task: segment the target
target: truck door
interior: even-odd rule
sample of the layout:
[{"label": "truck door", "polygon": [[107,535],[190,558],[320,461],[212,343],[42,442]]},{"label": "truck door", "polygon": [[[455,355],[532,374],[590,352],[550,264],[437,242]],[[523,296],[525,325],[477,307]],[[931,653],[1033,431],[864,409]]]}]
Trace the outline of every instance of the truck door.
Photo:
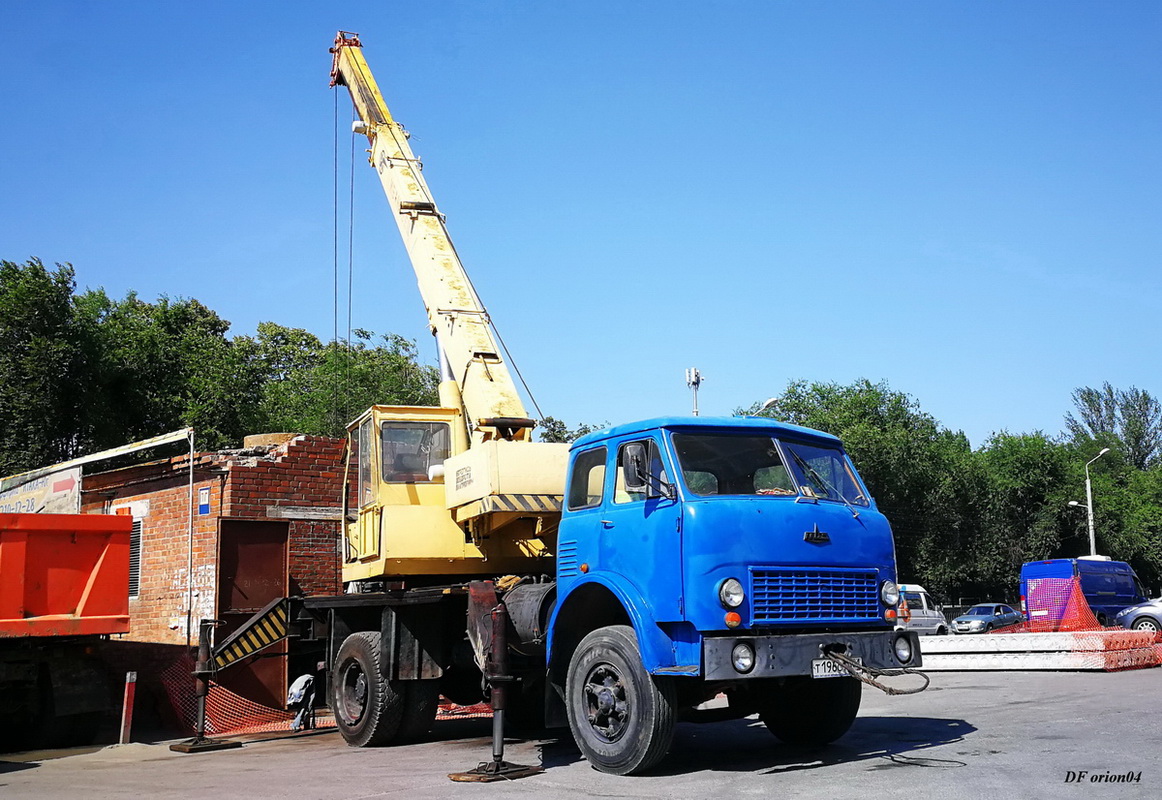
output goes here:
[{"label": "truck door", "polygon": [[[664,486],[672,484],[672,470],[667,468],[664,454],[654,438],[636,438],[620,442],[610,450],[609,480],[611,489],[606,492],[598,532],[601,569],[615,572],[634,585],[652,605],[654,618],[658,621],[680,621],[683,617],[682,555],[681,536],[681,506],[677,500],[666,497]],[[648,453],[649,473],[645,492],[627,492],[625,454],[626,446],[635,442],[644,444]]]}]

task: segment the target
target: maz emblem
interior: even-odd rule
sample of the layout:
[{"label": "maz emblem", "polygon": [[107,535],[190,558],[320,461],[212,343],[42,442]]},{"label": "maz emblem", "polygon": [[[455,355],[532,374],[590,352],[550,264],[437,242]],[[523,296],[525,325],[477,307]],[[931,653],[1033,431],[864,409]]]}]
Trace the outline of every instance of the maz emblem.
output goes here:
[{"label": "maz emblem", "polygon": [[816,543],[821,544],[830,543],[830,538],[828,533],[820,530],[816,522],[813,529],[808,531],[804,532],[804,541],[811,543]]}]

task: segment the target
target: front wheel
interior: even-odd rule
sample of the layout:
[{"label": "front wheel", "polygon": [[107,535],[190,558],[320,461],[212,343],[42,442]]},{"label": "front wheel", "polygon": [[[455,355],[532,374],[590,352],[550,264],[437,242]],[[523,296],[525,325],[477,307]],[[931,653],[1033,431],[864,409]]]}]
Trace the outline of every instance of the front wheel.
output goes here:
[{"label": "front wheel", "polygon": [[1131,626],[1133,630],[1140,631],[1144,631],[1156,634],[1160,631],[1158,622],[1151,618],[1147,617],[1143,617],[1135,621]]},{"label": "front wheel", "polygon": [[771,733],[785,743],[795,745],[818,746],[830,743],[848,731],[858,713],[862,692],[860,682],[852,677],[817,679],[801,676],[788,678],[764,700],[760,718]]},{"label": "front wheel", "polygon": [[675,693],[672,681],[651,676],[643,667],[636,637],[631,626],[618,625],[601,628],[588,634],[578,646],[569,663],[566,685],[567,712],[571,730],[578,746],[594,768],[610,774],[625,775],[644,771],[657,764],[668,752],[675,726]]}]

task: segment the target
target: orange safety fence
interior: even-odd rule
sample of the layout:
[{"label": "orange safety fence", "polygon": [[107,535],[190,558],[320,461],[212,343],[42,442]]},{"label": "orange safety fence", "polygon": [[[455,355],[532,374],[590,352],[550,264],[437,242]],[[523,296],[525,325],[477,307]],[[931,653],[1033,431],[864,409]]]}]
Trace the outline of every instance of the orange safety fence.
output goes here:
[{"label": "orange safety fence", "polygon": [[992,635],[1031,633],[1073,633],[1071,651],[1086,661],[1086,667],[1114,671],[1162,665],[1162,633],[1155,634],[1151,643],[1142,632],[1129,630],[1118,626],[1103,627],[1085,599],[1078,577],[1029,579],[1027,583],[1028,594],[1024,599],[1025,622],[993,631]]},{"label": "orange safety fence", "polygon": [[[219,736],[282,731],[289,731],[296,712],[268,707],[247,699],[211,681],[206,701],[206,735]],[[197,702],[193,675],[194,659],[186,654],[161,674],[161,681],[179,723],[191,734],[197,729]],[[437,711],[436,720],[489,718],[493,715],[487,702],[469,706],[460,706],[442,699]],[[314,725],[316,729],[335,727],[335,721],[329,713],[317,713]]]},{"label": "orange safety fence", "polygon": [[[296,712],[268,707],[247,699],[211,681],[206,700],[206,734],[217,736],[290,730]],[[193,675],[194,661],[188,654],[161,673],[161,681],[179,722],[190,733],[195,732],[197,721],[197,702]],[[316,715],[314,728],[334,727],[335,723],[329,716]]]}]

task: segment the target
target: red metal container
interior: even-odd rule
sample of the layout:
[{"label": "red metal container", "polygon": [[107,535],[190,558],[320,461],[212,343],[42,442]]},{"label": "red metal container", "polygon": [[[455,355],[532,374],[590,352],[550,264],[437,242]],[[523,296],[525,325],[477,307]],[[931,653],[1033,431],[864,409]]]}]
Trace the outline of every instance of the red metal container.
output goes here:
[{"label": "red metal container", "polygon": [[0,637],[43,637],[125,633],[129,631],[128,590],[132,518],[127,516],[54,514],[0,514]]}]

